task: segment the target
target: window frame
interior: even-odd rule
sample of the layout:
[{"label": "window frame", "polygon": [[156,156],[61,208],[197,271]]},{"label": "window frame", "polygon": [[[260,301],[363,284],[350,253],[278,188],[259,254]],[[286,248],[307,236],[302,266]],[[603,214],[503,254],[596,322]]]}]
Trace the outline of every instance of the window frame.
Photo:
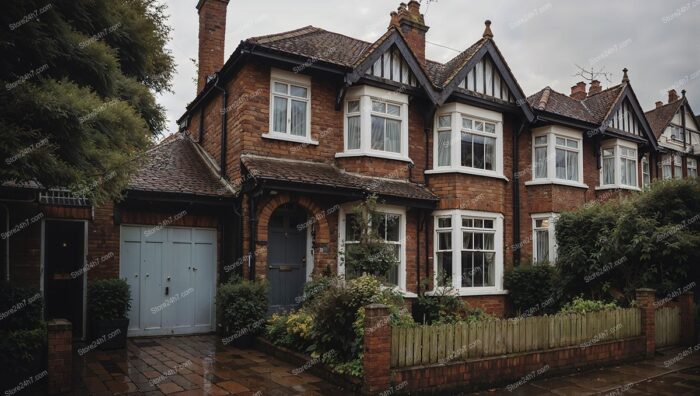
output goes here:
[{"label": "window frame", "polygon": [[[630,190],[641,191],[639,178],[640,174],[639,170],[640,162],[638,144],[620,139],[611,139],[607,141],[604,141],[600,148],[600,159],[599,182],[595,190],[616,189],[626,189]],[[633,157],[626,156],[625,159],[634,161],[634,185],[622,184],[622,179],[621,168],[623,156],[622,155],[622,148],[634,150],[635,153]],[[604,184],[604,175],[605,165],[603,152],[608,149],[614,149],[613,171],[614,183],[610,184]]]},{"label": "window frame", "polygon": [[[584,182],[584,147],[583,132],[578,130],[557,126],[548,126],[533,131],[531,138],[531,180],[526,182],[525,185],[555,184],[583,188],[589,188]],[[569,147],[560,147],[563,149],[577,153],[578,176],[577,180],[573,180],[558,178],[556,172],[556,151],[558,146],[556,141],[557,137],[576,141],[578,146],[576,149]],[[546,136],[546,175],[545,177],[537,177],[536,149],[545,146],[541,144],[536,143],[537,138]]]},{"label": "window frame", "polygon": [[555,227],[559,214],[551,212],[553,213],[539,213],[531,215],[532,223],[532,255],[533,265],[537,265],[541,263],[540,259],[537,255],[537,245],[538,241],[537,232],[546,229],[541,227],[537,228],[537,220],[549,220],[549,224],[546,230],[548,231],[549,237],[548,249],[549,251],[549,264],[553,266],[556,262],[557,256],[557,250],[558,246],[556,240]]},{"label": "window frame", "polygon": [[[688,178],[697,178],[698,176],[698,161],[696,158],[686,157],[686,161],[687,175]],[[691,165],[691,161],[692,161],[694,165],[692,167]],[[693,171],[693,175],[691,175],[691,168]]]},{"label": "window frame", "polygon": [[[661,156],[661,166],[662,172],[661,178],[664,180],[668,180],[673,179],[673,158],[671,154],[666,154]],[[666,170],[669,170],[667,175]]]},{"label": "window frame", "polygon": [[651,170],[650,163],[649,159],[647,155],[644,155],[641,160],[642,182],[642,188],[646,188],[650,186],[651,182]]},{"label": "window frame", "polygon": [[[433,212],[433,264],[433,293],[444,290],[445,286],[438,286],[437,282],[438,272],[437,248],[438,233],[447,231],[447,227],[438,227],[439,218],[451,217],[451,237],[452,267],[451,286],[461,296],[505,294],[507,292],[503,288],[504,256],[503,250],[504,236],[504,216],[500,213],[463,210],[442,210]],[[462,221],[463,217],[492,220],[494,225],[494,250],[495,255],[494,264],[494,286],[462,287],[462,262],[461,255],[464,250],[463,241],[463,234],[464,230],[478,232],[478,230],[463,226]],[[488,231],[486,228],[481,231]]]},{"label": "window frame", "polygon": [[[269,117],[268,132],[262,135],[263,138],[318,145],[318,142],[312,139],[311,134],[312,89],[311,88],[311,77],[297,73],[293,73],[278,69],[272,68],[270,74],[269,113]],[[293,100],[304,101],[306,105],[305,136],[291,134],[291,104]],[[287,100],[287,109],[286,132],[274,131],[274,121],[275,97],[283,98]],[[307,97],[303,98],[290,95],[291,86],[295,86],[307,89]],[[288,86],[286,94],[277,93],[274,89],[276,83],[285,84]]]},{"label": "window frame", "polygon": [[[441,107],[434,116],[433,139],[432,148],[433,152],[432,169],[426,170],[425,174],[454,173],[460,173],[497,178],[508,180],[504,174],[503,127],[503,117],[502,113],[467,105],[460,103],[449,103]],[[464,166],[461,163],[461,136],[463,131],[481,136],[495,139],[494,169],[490,170]],[[450,137],[450,165],[439,165],[439,133],[448,129],[439,126],[439,118],[447,115],[451,116]],[[463,128],[462,118],[493,124],[495,128],[494,134],[483,131],[469,130]]]},{"label": "window frame", "polygon": [[[343,106],[343,144],[342,151],[336,153],[335,158],[367,156],[403,161],[413,163],[409,157],[408,143],[409,133],[409,118],[408,95],[398,92],[394,92],[371,86],[364,85],[350,88],[347,93]],[[399,153],[375,149],[371,147],[372,115],[398,120],[401,122],[400,133],[400,149]],[[359,114],[348,112],[348,102],[359,101],[360,106],[359,110],[360,122],[360,148],[348,149],[348,118]],[[372,109],[372,100],[400,106],[400,116],[394,117],[385,113],[376,114]]]},{"label": "window frame", "polygon": [[677,153],[675,153],[671,155],[673,162],[672,161],[673,171],[673,178],[676,179],[682,179],[683,177],[683,163],[681,155]]},{"label": "window frame", "polygon": [[[408,292],[406,288],[407,275],[406,272],[407,268],[406,261],[406,220],[406,208],[392,205],[376,205],[376,213],[396,215],[400,216],[399,242],[400,246],[399,252],[400,256],[400,261],[397,269],[398,275],[398,282],[395,288],[406,296],[415,296],[416,293]],[[338,259],[337,264],[338,275],[344,278],[346,273],[346,268],[343,255],[345,248],[346,237],[347,215],[352,214],[358,202],[346,204],[341,206],[338,212]],[[367,217],[370,213],[364,213]]]}]

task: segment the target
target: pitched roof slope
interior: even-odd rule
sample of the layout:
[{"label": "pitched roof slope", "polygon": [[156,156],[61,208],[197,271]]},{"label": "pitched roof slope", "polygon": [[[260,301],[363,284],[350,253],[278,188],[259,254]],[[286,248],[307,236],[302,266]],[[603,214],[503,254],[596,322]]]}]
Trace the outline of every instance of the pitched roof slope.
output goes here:
[{"label": "pitched roof slope", "polygon": [[226,189],[214,172],[208,167],[190,139],[179,132],[168,137],[155,147],[147,151],[144,162],[137,172],[131,178],[127,189],[137,191],[175,193],[214,197],[229,197],[234,195]]},{"label": "pitched roof slope", "polygon": [[624,88],[628,85],[623,83],[606,89],[589,96],[582,100],[582,102],[594,118],[596,123],[601,124],[607,120],[611,114],[613,108],[618,101],[620,97],[624,92]]},{"label": "pitched roof slope", "polygon": [[422,185],[399,180],[393,180],[364,176],[348,173],[331,165],[323,163],[264,157],[248,154],[243,154],[240,159],[254,178],[314,185],[333,188],[341,188],[355,190],[361,192],[376,193],[380,195],[421,200],[436,201],[437,197]]},{"label": "pitched roof slope", "polygon": [[671,103],[666,104],[645,113],[645,115],[657,139],[662,135],[664,130],[669,124],[679,109],[682,104],[683,100],[678,100]]},{"label": "pitched roof slope", "polygon": [[595,123],[595,118],[582,102],[554,90],[550,86],[545,88],[527,98],[528,101],[533,108],[537,110],[560,115],[586,122]]}]

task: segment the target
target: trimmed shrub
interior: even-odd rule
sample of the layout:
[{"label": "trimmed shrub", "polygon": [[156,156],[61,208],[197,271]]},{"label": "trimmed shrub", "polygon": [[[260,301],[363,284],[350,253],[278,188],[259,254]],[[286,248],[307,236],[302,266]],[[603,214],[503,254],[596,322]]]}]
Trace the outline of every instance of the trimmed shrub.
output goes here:
[{"label": "trimmed shrub", "polygon": [[504,278],[504,286],[508,291],[508,297],[511,304],[517,315],[539,315],[556,312],[559,305],[560,294],[558,286],[557,272],[554,267],[547,265],[531,265],[517,267],[505,273]]},{"label": "trimmed shrub", "polygon": [[131,298],[130,287],[126,281],[122,279],[105,279],[91,282],[88,287],[87,300],[89,317],[91,321],[96,321],[122,319],[126,318],[131,305]]},{"label": "trimmed shrub", "polygon": [[268,307],[268,285],[266,281],[260,280],[255,281],[243,280],[237,278],[219,286],[216,296],[217,321],[220,332],[225,336],[255,334],[263,327]]},{"label": "trimmed shrub", "polygon": [[606,310],[612,310],[617,309],[620,307],[614,302],[607,303],[603,301],[593,300],[587,300],[580,297],[576,297],[570,302],[564,305],[561,309],[559,313],[568,314],[583,314],[592,312],[596,312]]},{"label": "trimmed shrub", "polygon": [[43,300],[39,291],[31,289],[12,286],[7,282],[0,282],[0,316],[0,330],[34,329],[40,326],[41,322],[43,306]]}]

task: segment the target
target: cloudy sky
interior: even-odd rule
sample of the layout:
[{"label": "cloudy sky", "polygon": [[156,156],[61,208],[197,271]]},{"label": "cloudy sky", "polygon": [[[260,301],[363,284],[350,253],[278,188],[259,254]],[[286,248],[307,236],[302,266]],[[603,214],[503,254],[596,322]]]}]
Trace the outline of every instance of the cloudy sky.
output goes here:
[{"label": "cloudy sky", "polygon": [[[652,108],[657,100],[666,100],[668,89],[686,89],[691,104],[696,112],[700,110],[700,0],[588,0],[584,2],[570,2],[539,0],[439,0],[433,1],[423,0],[422,10],[428,26],[426,52],[429,59],[446,62],[480,38],[484,28],[483,21],[490,18],[495,40],[525,93],[529,95],[546,86],[567,94],[580,77],[576,76],[578,65],[589,68],[603,69],[610,74],[610,82],[601,77],[604,88],[620,82],[623,68],[628,67],[632,85],[645,111]],[[226,39],[226,58],[241,41],[249,37],[280,32],[311,25],[372,42],[385,31],[389,21],[389,12],[397,8],[400,0],[263,0],[253,1],[229,0]],[[181,116],[187,103],[194,99],[196,89],[194,65],[190,59],[197,56],[198,23],[195,0],[165,0],[169,7],[171,25],[173,29],[170,46],[177,64],[177,73],[173,82],[173,93],[160,96],[159,101],[167,108],[170,132],[177,130],[175,120]]]}]

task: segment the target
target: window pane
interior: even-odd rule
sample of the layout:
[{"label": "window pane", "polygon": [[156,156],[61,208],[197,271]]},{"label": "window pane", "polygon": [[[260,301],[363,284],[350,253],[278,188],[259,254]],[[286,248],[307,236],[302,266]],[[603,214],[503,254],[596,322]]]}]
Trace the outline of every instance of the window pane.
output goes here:
[{"label": "window pane", "polygon": [[614,165],[614,158],[605,158],[603,161],[603,184],[615,184]]},{"label": "window pane", "polygon": [[484,234],[480,233],[474,233],[472,234],[473,242],[473,249],[478,250],[480,250],[484,248],[484,244],[483,242],[484,238]]},{"label": "window pane", "polygon": [[359,241],[359,231],[357,225],[356,218],[356,214],[346,214],[345,231],[345,241]]},{"label": "window pane", "polygon": [[483,122],[479,121],[474,121],[474,129],[477,131],[484,131]]},{"label": "window pane", "polygon": [[438,252],[437,257],[438,263],[437,270],[438,286],[447,286],[451,285],[452,271],[452,252]]},{"label": "window pane", "polygon": [[566,179],[566,150],[556,149],[556,178],[561,179]]},{"label": "window pane", "polygon": [[484,138],[485,150],[485,164],[484,169],[489,170],[495,170],[496,150],[496,139],[492,138]]},{"label": "window pane", "polygon": [[547,178],[547,147],[539,147],[535,149],[535,178]]},{"label": "window pane", "polygon": [[466,118],[462,118],[462,125],[464,129],[471,129],[473,128],[473,124],[471,119]]},{"label": "window pane", "polygon": [[438,250],[451,250],[451,245],[452,233],[450,232],[439,232],[438,235]]},{"label": "window pane", "polygon": [[491,133],[495,133],[495,124],[487,123],[485,123],[485,132]]},{"label": "window pane", "polygon": [[560,137],[556,137],[556,145],[561,146],[566,146],[566,141],[565,139]]},{"label": "window pane", "polygon": [[473,167],[479,169],[484,169],[485,167],[484,142],[485,138],[479,135],[473,135]]},{"label": "window pane", "polygon": [[462,287],[472,287],[474,284],[472,277],[473,277],[473,266],[474,252],[461,252],[462,276]]},{"label": "window pane", "polygon": [[274,103],[273,132],[287,132],[287,102],[288,102],[286,98],[274,97]]},{"label": "window pane", "polygon": [[396,116],[400,116],[400,106],[391,104],[387,104],[387,114]]},{"label": "window pane", "polygon": [[384,150],[384,118],[373,116],[371,118],[371,123],[372,127],[371,132],[371,148],[377,150]]},{"label": "window pane", "polygon": [[483,286],[495,286],[495,253],[484,253],[484,282]]},{"label": "window pane", "polygon": [[351,113],[355,113],[360,111],[360,101],[358,100],[354,100],[356,101],[349,101],[348,104],[348,112]]},{"label": "window pane", "polygon": [[292,100],[291,123],[291,131],[292,135],[301,136],[306,136],[306,109],[307,103],[303,101]]},{"label": "window pane", "polygon": [[360,116],[354,116],[352,117],[348,117],[348,150],[356,149],[360,148],[361,141],[360,120]]},{"label": "window pane", "polygon": [[386,241],[399,242],[400,240],[400,215],[388,214],[386,216]]},{"label": "window pane", "polygon": [[543,262],[549,260],[549,230],[537,230],[535,234],[536,236],[536,258],[538,262]]},{"label": "window pane", "polygon": [[391,152],[400,153],[401,141],[401,122],[397,120],[386,119],[386,136],[385,150]]},{"label": "window pane", "polygon": [[286,94],[288,93],[287,88],[288,87],[287,84],[286,84],[275,82],[274,85],[274,92],[279,93]]},{"label": "window pane", "polygon": [[473,282],[472,286],[477,287],[484,286],[484,281],[483,277],[484,277],[484,252],[473,252],[473,259],[472,274]]},{"label": "window pane", "polygon": [[605,157],[614,156],[614,149],[612,148],[608,149],[603,149],[603,156]]},{"label": "window pane", "polygon": [[485,220],[487,219],[483,220],[483,225],[485,229],[494,229],[494,221],[492,220]]},{"label": "window pane", "polygon": [[495,248],[495,234],[484,234],[484,250],[494,250]]},{"label": "window pane", "polygon": [[466,227],[469,228],[473,227],[473,220],[469,218],[463,218],[462,221],[462,227]]},{"label": "window pane", "polygon": [[449,166],[451,163],[451,131],[439,131],[438,134],[438,166]]},{"label": "window pane", "polygon": [[372,111],[384,113],[386,112],[386,104],[381,102],[376,101],[372,101]]},{"label": "window pane", "polygon": [[570,139],[567,139],[567,147],[574,148],[578,148],[578,141]]},{"label": "window pane", "polygon": [[451,116],[449,115],[444,115],[446,116],[441,116],[440,115],[438,124],[439,128],[449,128],[451,125]]},{"label": "window pane", "polygon": [[468,250],[474,249],[473,233],[469,232],[463,232],[463,244],[462,249],[470,249]]},{"label": "window pane", "polygon": [[540,136],[535,138],[535,144],[538,145],[546,145],[547,143],[547,136]]},{"label": "window pane", "polygon": [[290,94],[297,97],[306,98],[308,93],[308,89],[306,88],[292,85],[290,88]]},{"label": "window pane", "polygon": [[483,228],[483,219],[474,219],[474,228]]},{"label": "window pane", "polygon": [[472,139],[472,135],[468,133],[461,133],[461,165],[467,167],[473,167],[473,154]]},{"label": "window pane", "polygon": [[438,227],[441,228],[450,228],[451,226],[451,217],[441,217],[443,218],[438,218]]},{"label": "window pane", "polygon": [[579,178],[578,173],[578,153],[569,151],[567,153],[567,179],[573,181],[578,181]]}]

